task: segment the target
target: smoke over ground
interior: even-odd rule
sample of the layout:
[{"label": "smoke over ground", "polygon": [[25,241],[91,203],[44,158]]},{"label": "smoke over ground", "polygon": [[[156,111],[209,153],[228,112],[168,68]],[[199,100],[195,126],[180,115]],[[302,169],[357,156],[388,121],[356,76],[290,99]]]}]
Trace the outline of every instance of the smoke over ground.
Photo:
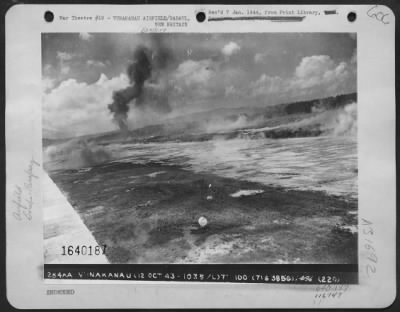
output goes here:
[{"label": "smoke over ground", "polygon": [[318,112],[318,114],[312,117],[296,122],[286,125],[282,125],[282,127],[285,126],[292,128],[305,128],[317,125],[321,131],[323,135],[346,136],[352,136],[356,135],[357,131],[357,103],[352,103],[343,107],[343,108]]},{"label": "smoke over ground", "polygon": [[112,156],[111,152],[104,147],[97,145],[94,143],[80,139],[78,140],[71,140],[67,142],[56,145],[48,146],[44,151],[44,161],[46,164],[48,170],[71,169],[75,169],[94,166],[111,160]]},{"label": "smoke over ground", "polygon": [[334,125],[333,130],[333,134],[336,135],[347,135],[356,136],[357,134],[357,103],[353,103],[346,106],[339,112],[334,120],[333,125]]},{"label": "smoke over ground", "polygon": [[239,129],[247,128],[252,127],[256,127],[264,122],[265,124],[265,120],[263,117],[251,118],[244,114],[240,114],[236,119],[232,120],[233,119],[217,118],[211,119],[204,123],[204,128],[207,133],[222,132]]},{"label": "smoke over ground", "polygon": [[355,136],[357,132],[357,103],[353,102],[341,107],[332,109],[320,107],[317,109],[312,108],[310,113],[299,112],[299,113],[290,114],[279,112],[275,115],[251,114],[240,114],[235,117],[212,116],[204,122],[201,129],[207,133],[216,134],[214,138],[218,140],[237,139],[289,138],[292,137],[306,137],[326,135],[333,136]]},{"label": "smoke over ground", "polygon": [[113,119],[122,131],[128,131],[128,126],[127,121],[131,103],[140,108],[147,108],[164,114],[170,112],[171,108],[168,101],[168,94],[167,90],[168,86],[168,66],[172,57],[170,50],[166,48],[160,36],[153,35],[150,47],[141,45],[136,48],[133,54],[133,61],[127,68],[127,74],[129,78],[130,86],[114,92],[113,97],[113,102],[107,106],[113,115]]},{"label": "smoke over ground", "polygon": [[253,122],[258,122],[262,127],[242,129],[239,133],[238,138],[260,139],[261,138],[286,138],[293,137],[316,136],[324,135],[339,136],[355,136],[357,133],[357,103],[353,102],[341,108],[324,110],[322,109],[312,110],[312,115],[308,118],[309,114],[297,114],[280,117],[274,120],[267,118],[263,120],[257,119]]}]

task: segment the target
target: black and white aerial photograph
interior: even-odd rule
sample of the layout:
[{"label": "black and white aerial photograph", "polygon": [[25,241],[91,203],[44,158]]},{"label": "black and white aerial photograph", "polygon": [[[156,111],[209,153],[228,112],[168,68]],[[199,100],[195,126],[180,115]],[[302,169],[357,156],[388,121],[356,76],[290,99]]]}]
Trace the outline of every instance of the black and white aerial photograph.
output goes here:
[{"label": "black and white aerial photograph", "polygon": [[42,141],[44,176],[42,185],[45,263],[92,262],[94,257],[65,257],[66,253],[83,253],[83,249],[77,251],[74,246],[99,247],[97,262],[116,264],[358,264],[358,235],[357,60],[357,39],[355,33],[310,33],[42,33]]}]

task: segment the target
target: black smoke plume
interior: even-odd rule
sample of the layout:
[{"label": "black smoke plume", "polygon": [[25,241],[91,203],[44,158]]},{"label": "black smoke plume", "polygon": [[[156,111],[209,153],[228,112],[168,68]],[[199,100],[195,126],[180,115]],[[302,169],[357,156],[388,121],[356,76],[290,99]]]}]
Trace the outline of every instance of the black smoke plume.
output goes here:
[{"label": "black smoke plume", "polygon": [[[122,131],[128,131],[127,119],[129,110],[129,105],[134,102],[135,106],[140,107],[149,107],[157,111],[165,113],[171,111],[168,101],[167,90],[165,90],[154,87],[161,79],[166,79],[167,74],[165,73],[172,55],[169,50],[163,46],[162,42],[160,37],[152,37],[152,49],[142,45],[136,48],[133,55],[133,62],[127,67],[127,74],[129,78],[130,86],[124,89],[113,92],[113,102],[107,106],[113,115],[114,120]],[[146,87],[146,81],[150,82]]]}]

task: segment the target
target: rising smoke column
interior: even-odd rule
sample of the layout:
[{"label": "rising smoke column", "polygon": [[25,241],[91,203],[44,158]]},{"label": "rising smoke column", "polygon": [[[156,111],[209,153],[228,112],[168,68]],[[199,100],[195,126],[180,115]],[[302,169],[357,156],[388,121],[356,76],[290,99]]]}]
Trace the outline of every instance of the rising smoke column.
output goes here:
[{"label": "rising smoke column", "polygon": [[167,94],[166,90],[155,90],[155,88],[145,87],[145,82],[151,79],[153,83],[158,83],[161,79],[165,79],[165,72],[168,66],[169,61],[171,58],[171,53],[162,43],[161,37],[152,36],[152,50],[142,45],[136,48],[133,55],[133,62],[127,67],[127,74],[131,85],[126,88],[113,92],[113,102],[107,106],[113,115],[114,120],[122,131],[128,131],[127,120],[130,102],[135,100],[135,106],[148,106],[156,110],[164,113],[170,111]]},{"label": "rising smoke column", "polygon": [[129,109],[129,102],[140,97],[143,91],[144,82],[150,78],[152,69],[150,60],[149,60],[147,48],[143,46],[136,47],[136,49],[133,56],[134,62],[127,67],[127,74],[131,85],[126,88],[113,93],[113,103],[108,105],[109,110],[113,113],[114,121],[117,123],[121,130],[127,130],[127,116]]}]

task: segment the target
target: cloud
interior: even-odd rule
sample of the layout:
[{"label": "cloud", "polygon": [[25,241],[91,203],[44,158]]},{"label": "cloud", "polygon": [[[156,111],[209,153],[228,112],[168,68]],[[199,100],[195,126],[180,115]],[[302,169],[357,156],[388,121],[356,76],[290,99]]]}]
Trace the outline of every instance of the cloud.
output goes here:
[{"label": "cloud", "polygon": [[357,62],[357,49],[354,49],[350,62],[352,64],[356,64]]},{"label": "cloud", "polygon": [[58,60],[62,62],[64,61],[68,61],[73,60],[71,59],[75,56],[74,55],[66,52],[58,51],[57,52],[56,56]]},{"label": "cloud", "polygon": [[296,68],[295,70],[296,76],[301,77],[299,78],[318,76],[322,75],[325,71],[333,68],[335,64],[333,60],[327,55],[316,55],[312,56],[304,57]]},{"label": "cloud", "polygon": [[221,52],[226,56],[232,56],[234,54],[238,53],[241,48],[237,43],[231,41],[222,48]]},{"label": "cloud", "polygon": [[180,64],[177,69],[175,73],[175,77],[180,81],[189,86],[195,84],[204,84],[208,82],[211,77],[214,73],[213,65],[213,61],[210,59],[207,59],[198,61],[188,60]]},{"label": "cloud", "polygon": [[345,62],[335,63],[328,55],[320,55],[316,56],[304,57],[295,70],[295,76],[291,85],[301,89],[307,89],[315,87],[324,88],[330,93],[337,93],[346,88],[346,86],[353,85],[355,84],[355,78],[352,72],[350,64]]},{"label": "cloud", "polygon": [[301,60],[291,77],[284,78],[276,76],[272,77],[266,74],[262,74],[259,79],[250,84],[250,92],[252,96],[268,96],[268,98],[282,101],[306,98],[315,98],[353,92],[356,90],[356,73],[353,62],[336,62],[326,55],[316,55],[305,57]]},{"label": "cloud", "polygon": [[[201,101],[209,100],[212,98],[236,95],[239,95],[242,91],[242,86],[246,86],[248,81],[246,74],[243,70],[229,66],[225,66],[222,62],[209,59],[197,60],[199,61],[189,60],[185,61],[179,65],[174,73],[171,83],[174,87],[175,95],[178,99],[184,97],[187,99],[191,99],[190,103]],[[208,105],[207,103],[203,103],[203,105]]]},{"label": "cloud", "polygon": [[218,91],[220,91],[219,84],[216,78],[218,75],[220,64],[210,59],[198,60],[200,61],[189,60],[185,61],[179,65],[173,75],[172,85],[175,85],[174,89],[177,97],[185,97],[186,100],[203,100],[217,95]]},{"label": "cloud", "polygon": [[225,87],[225,96],[240,96],[241,94],[240,90],[232,85]]},{"label": "cloud", "polygon": [[112,123],[110,114],[107,108],[107,104],[111,102],[112,92],[123,87],[128,86],[129,82],[125,74],[109,79],[106,75],[102,74],[95,83],[90,84],[72,79],[68,79],[61,82],[59,86],[51,90],[51,92],[43,94],[43,117],[46,127],[56,129],[61,132],[65,136],[72,136],[112,130],[116,126]]},{"label": "cloud", "polygon": [[42,79],[42,88],[44,92],[45,92],[51,89],[55,86],[55,80],[49,77],[44,76]]},{"label": "cloud", "polygon": [[[111,103],[113,91],[129,86],[129,80],[125,73],[111,79],[102,73],[98,80],[91,84],[70,78],[62,81],[57,87],[44,94],[43,117],[46,127],[59,130],[64,136],[72,136],[114,130],[115,126],[106,105]],[[246,79],[243,72],[230,66],[222,66],[223,62],[210,59],[196,60],[189,59],[181,63],[168,76],[169,87],[168,91],[169,101],[174,108],[189,110],[201,109],[216,105],[215,100],[236,94],[240,94],[241,90],[237,87],[241,85],[246,86]],[[145,112],[137,112],[133,106],[128,117],[128,122],[137,126],[145,122],[144,118],[153,119],[159,119],[159,116],[154,116]],[[163,88],[162,81],[147,83],[146,88],[156,89]],[[94,66],[95,62],[89,60],[84,63]],[[226,86],[232,87],[226,91]]]},{"label": "cloud", "polygon": [[42,76],[42,88],[43,92],[46,92],[53,88],[56,84],[56,80],[53,76],[52,74],[54,70],[53,66],[50,64],[45,64],[43,65]]},{"label": "cloud", "polygon": [[51,72],[53,69],[52,65],[50,64],[45,64],[43,67],[43,73],[47,74],[51,73]]},{"label": "cloud", "polygon": [[251,83],[250,86],[251,92],[253,96],[267,95],[271,94],[275,94],[284,91],[286,88],[287,81],[286,81],[279,77],[271,77],[265,74],[262,74],[260,78],[256,81]]},{"label": "cloud", "polygon": [[258,64],[263,63],[265,63],[267,58],[267,53],[256,53],[254,57],[254,62]]},{"label": "cloud", "polygon": [[70,64],[71,62],[76,56],[77,55],[66,52],[61,51],[57,51],[57,52],[56,56],[59,61],[59,64],[60,72],[62,75],[66,75],[70,73],[71,68]]},{"label": "cloud", "polygon": [[80,34],[79,32],[79,38],[83,40],[87,41],[93,38],[93,37],[94,36],[89,33],[85,32],[81,32]]},{"label": "cloud", "polygon": [[63,64],[62,64],[60,68],[60,70],[61,74],[66,75],[70,72],[71,67],[67,65]]},{"label": "cloud", "polygon": [[100,67],[105,67],[106,65],[106,64],[100,61],[92,60],[87,60],[86,64],[89,66]]}]

